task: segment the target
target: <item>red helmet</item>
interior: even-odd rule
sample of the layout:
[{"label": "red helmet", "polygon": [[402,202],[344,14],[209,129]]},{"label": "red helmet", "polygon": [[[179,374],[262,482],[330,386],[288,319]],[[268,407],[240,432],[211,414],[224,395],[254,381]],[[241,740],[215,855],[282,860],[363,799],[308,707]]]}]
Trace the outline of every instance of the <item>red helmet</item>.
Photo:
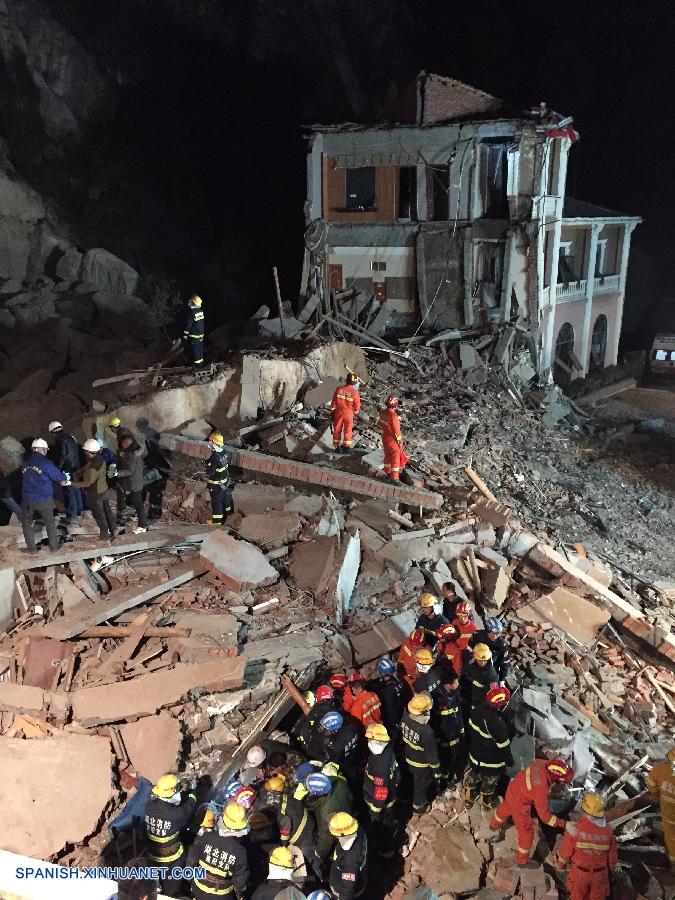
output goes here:
[{"label": "red helmet", "polygon": [[547,777],[550,782],[560,782],[567,783],[571,782],[574,777],[574,771],[569,765],[562,760],[558,759],[553,759],[548,762],[546,767]]},{"label": "red helmet", "polygon": [[456,607],[456,616],[464,615],[471,616],[472,613],[471,608],[467,601],[460,601]]},{"label": "red helmet", "polygon": [[323,685],[318,687],[316,691],[316,702],[322,702],[332,700],[334,696],[333,689],[329,686]]},{"label": "red helmet", "polygon": [[451,640],[458,636],[458,630],[452,625],[447,623],[440,626],[436,633],[439,640]]},{"label": "red helmet", "polygon": [[486,702],[491,706],[499,710],[508,704],[511,695],[508,688],[497,685],[492,687],[487,691],[486,698]]},{"label": "red helmet", "polygon": [[338,690],[343,690],[346,686],[348,681],[347,676],[343,673],[336,673],[330,676],[329,682],[330,686]]},{"label": "red helmet", "polygon": [[415,628],[408,637],[413,647],[414,646],[418,646],[422,644],[424,640],[424,630],[420,628]]},{"label": "red helmet", "polygon": [[363,681],[362,677],[359,671],[355,671],[349,675],[348,683],[353,684],[357,684]]},{"label": "red helmet", "polygon": [[393,395],[389,395],[384,402],[386,407],[394,408],[398,406],[399,402],[398,398]]},{"label": "red helmet", "polygon": [[255,801],[257,794],[256,790],[254,788],[247,786],[243,786],[234,794],[233,802],[249,811],[251,809]]}]

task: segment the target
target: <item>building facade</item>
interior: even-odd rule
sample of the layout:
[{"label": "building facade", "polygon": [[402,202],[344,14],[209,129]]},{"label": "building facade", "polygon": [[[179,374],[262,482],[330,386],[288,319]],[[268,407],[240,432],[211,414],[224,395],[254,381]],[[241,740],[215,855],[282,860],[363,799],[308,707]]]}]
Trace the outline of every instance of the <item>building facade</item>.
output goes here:
[{"label": "building facade", "polygon": [[584,375],[593,367],[616,363],[631,235],[640,220],[565,197],[568,154],[578,137],[569,120],[542,107],[527,114],[510,110],[502,100],[454,80],[422,73],[391,112],[392,121],[371,127],[352,124],[314,127],[309,138],[306,251],[304,289],[307,301],[298,318],[305,321],[321,313],[374,334],[421,324],[427,330],[494,328],[510,322],[527,335],[538,370],[572,378]]}]

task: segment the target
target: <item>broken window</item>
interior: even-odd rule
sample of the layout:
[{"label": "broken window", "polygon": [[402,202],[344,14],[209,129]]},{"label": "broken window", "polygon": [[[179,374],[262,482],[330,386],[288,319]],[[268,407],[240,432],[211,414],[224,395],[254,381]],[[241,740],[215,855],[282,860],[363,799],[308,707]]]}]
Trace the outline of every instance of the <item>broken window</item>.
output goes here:
[{"label": "broken window", "polygon": [[590,361],[593,368],[604,368],[607,345],[608,321],[606,315],[600,314],[595,321],[592,332]]},{"label": "broken window", "polygon": [[432,166],[427,167],[427,175],[429,192],[429,220],[434,221],[447,221],[449,217],[449,163],[444,165]]},{"label": "broken window", "polygon": [[374,260],[376,261],[371,261],[370,265],[371,271],[386,271],[387,266],[386,261],[382,261]]},{"label": "broken window", "polygon": [[375,167],[368,167],[350,168],[346,169],[346,200],[345,207],[347,211],[357,212],[362,211],[371,211],[376,210]]},{"label": "broken window", "polygon": [[575,362],[574,352],[575,336],[574,329],[571,323],[565,322],[561,327],[558,333],[555,346],[554,377],[557,383],[564,383],[570,379]]},{"label": "broken window", "polygon": [[403,166],[399,168],[399,191],[398,218],[415,221],[417,220],[417,170],[415,166]]},{"label": "broken window", "polygon": [[579,280],[576,270],[576,257],[570,253],[571,243],[567,243],[560,246],[557,282],[562,283],[566,285],[570,282]]},{"label": "broken window", "polygon": [[509,145],[499,139],[482,141],[480,147],[480,186],[483,216],[489,218],[508,218],[509,212],[507,193],[508,169],[507,154]]},{"label": "broken window", "polygon": [[486,241],[476,243],[474,270],[475,278],[473,295],[480,298],[480,304],[482,308],[495,308],[500,306],[504,252],[504,243],[500,241]]}]

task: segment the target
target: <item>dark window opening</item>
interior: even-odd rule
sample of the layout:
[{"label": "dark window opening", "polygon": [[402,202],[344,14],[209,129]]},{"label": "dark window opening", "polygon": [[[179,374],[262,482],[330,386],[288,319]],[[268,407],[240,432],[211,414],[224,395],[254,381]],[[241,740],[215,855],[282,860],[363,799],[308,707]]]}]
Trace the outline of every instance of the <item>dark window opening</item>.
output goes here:
[{"label": "dark window opening", "polygon": [[507,191],[508,163],[507,159],[508,143],[494,143],[486,141],[481,143],[481,193],[483,201],[483,216],[489,218],[508,218],[509,214]]},{"label": "dark window opening", "polygon": [[376,206],[375,173],[375,167],[359,167],[346,170],[346,210],[354,212],[375,210]]},{"label": "dark window opening", "polygon": [[370,268],[371,266],[371,271],[386,271],[386,261],[371,261]]},{"label": "dark window opening", "polygon": [[447,221],[449,218],[449,164],[433,166],[428,167],[428,177],[431,181],[431,209],[430,220],[435,221]]},{"label": "dark window opening", "polygon": [[567,285],[570,282],[577,281],[578,277],[576,270],[576,258],[568,254],[561,247],[559,255],[559,260],[557,282]]},{"label": "dark window opening", "polygon": [[554,380],[559,384],[567,383],[570,379],[573,371],[575,361],[574,350],[575,335],[573,326],[569,322],[565,322],[561,327],[558,333],[555,346],[554,375]]},{"label": "dark window opening", "polygon": [[417,169],[413,166],[404,166],[399,168],[399,193],[398,218],[415,221],[417,220]]},{"label": "dark window opening", "polygon": [[590,360],[592,368],[604,368],[607,346],[608,320],[604,314],[600,314],[594,323],[591,340],[591,347]]}]

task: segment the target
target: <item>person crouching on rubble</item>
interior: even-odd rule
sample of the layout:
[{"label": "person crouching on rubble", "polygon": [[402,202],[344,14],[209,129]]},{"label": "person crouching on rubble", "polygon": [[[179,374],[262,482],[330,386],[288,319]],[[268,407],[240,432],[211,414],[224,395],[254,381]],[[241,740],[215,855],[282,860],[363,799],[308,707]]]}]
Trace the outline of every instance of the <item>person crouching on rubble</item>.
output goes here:
[{"label": "person crouching on rubble", "polygon": [[113,541],[116,533],[116,521],[108,497],[107,465],[101,451],[102,447],[98,440],[92,438],[84,442],[83,449],[87,462],[81,473],[81,480],[73,483],[72,488],[84,488],[86,492],[87,503],[98,526],[100,539],[106,541]]}]

